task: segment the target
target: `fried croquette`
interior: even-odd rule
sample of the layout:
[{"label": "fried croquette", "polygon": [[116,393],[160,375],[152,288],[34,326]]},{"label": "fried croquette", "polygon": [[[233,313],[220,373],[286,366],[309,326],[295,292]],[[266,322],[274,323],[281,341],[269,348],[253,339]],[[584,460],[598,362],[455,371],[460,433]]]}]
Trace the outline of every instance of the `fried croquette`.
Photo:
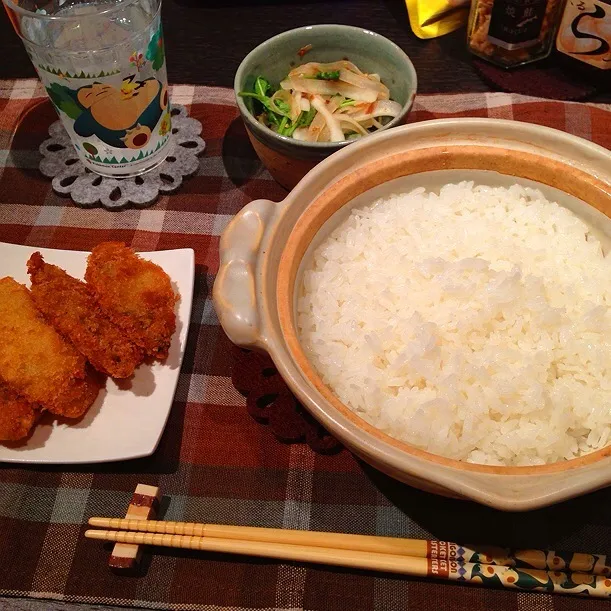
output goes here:
[{"label": "fried croquette", "polygon": [[0,381],[0,441],[16,441],[24,438],[28,436],[40,413],[40,409],[36,406],[17,396],[15,392],[4,383]]},{"label": "fried croquette", "polygon": [[92,289],[100,306],[113,323],[120,327],[133,342],[144,350],[147,356],[162,360],[167,358],[172,336],[176,328],[176,319],[174,309],[178,297],[174,294],[169,277],[159,266],[149,261],[141,259],[133,250],[118,242],[108,242],[97,245],[89,256],[85,279]]},{"label": "fried croquette", "polygon": [[71,418],[78,418],[92,405],[101,387],[86,369],[86,360],[75,348],[57,333],[53,327],[46,322],[36,307],[28,289],[11,278],[0,278],[0,377],[28,402],[35,403],[54,414]]},{"label": "fried croquette", "polygon": [[97,303],[90,287],[83,282],[69,275],[59,267],[45,262],[40,252],[34,252],[26,265],[32,282],[31,291],[35,303],[46,319],[60,334],[69,339],[76,349],[85,356],[94,368],[114,378],[128,378],[144,359],[144,351],[128,339],[118,326],[114,325],[102,311]]}]

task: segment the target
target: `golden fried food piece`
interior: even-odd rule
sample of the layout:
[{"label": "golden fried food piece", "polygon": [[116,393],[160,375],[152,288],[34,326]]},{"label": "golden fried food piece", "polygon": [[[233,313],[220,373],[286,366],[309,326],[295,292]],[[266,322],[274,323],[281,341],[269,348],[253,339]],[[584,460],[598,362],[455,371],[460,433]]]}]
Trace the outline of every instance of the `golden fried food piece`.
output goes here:
[{"label": "golden fried food piece", "polygon": [[120,327],[134,343],[143,348],[147,356],[162,360],[167,358],[172,336],[176,327],[176,319],[174,309],[178,297],[174,294],[169,276],[157,265],[142,259],[131,249],[121,243],[109,242],[97,245],[89,256],[85,279],[93,290],[102,309],[116,325]]},{"label": "golden fried food piece", "polygon": [[54,414],[72,418],[80,417],[94,401],[99,391],[99,385],[86,370],[86,360],[74,347],[60,336],[44,319],[36,307],[28,289],[10,277],[0,278],[0,377],[27,401],[38,404]]},{"label": "golden fried food piece", "polygon": [[34,252],[30,258],[27,265],[32,284],[31,291],[35,304],[50,324],[73,344],[76,349],[85,356],[96,370],[116,378],[128,378],[144,359],[143,351],[127,338],[121,330],[109,320],[99,307],[89,286],[83,282],[69,275],[59,267],[44,262],[43,258],[39,252]]},{"label": "golden fried food piece", "polygon": [[40,413],[38,407],[17,396],[7,385],[0,381],[0,441],[16,441],[24,438],[28,436]]}]

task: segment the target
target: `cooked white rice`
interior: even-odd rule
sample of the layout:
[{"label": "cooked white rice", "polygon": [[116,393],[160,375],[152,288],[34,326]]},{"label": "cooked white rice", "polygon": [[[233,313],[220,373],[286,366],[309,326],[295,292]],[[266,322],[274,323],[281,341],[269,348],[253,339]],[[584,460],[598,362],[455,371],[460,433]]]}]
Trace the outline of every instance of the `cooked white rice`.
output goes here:
[{"label": "cooked white rice", "polygon": [[477,463],[500,465],[538,465],[578,456],[605,446],[611,439],[611,355],[610,344],[611,264],[597,239],[588,233],[588,226],[569,210],[548,201],[539,191],[515,185],[508,188],[478,186],[465,182],[443,186],[439,195],[421,189],[376,201],[372,206],[357,210],[314,251],[309,268],[304,271],[302,292],[298,301],[298,328],[307,354],[332,392],[360,416],[388,434],[436,454]]}]

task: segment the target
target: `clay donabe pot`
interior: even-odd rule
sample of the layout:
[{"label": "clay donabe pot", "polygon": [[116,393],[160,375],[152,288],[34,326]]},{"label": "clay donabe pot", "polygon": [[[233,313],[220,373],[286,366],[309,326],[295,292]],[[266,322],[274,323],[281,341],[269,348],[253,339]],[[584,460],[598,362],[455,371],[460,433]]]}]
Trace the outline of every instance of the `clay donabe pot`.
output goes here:
[{"label": "clay donabe pot", "polygon": [[611,446],[579,458],[536,467],[499,467],[472,464],[437,456],[395,439],[370,425],[342,403],[325,385],[303,351],[295,326],[295,304],[304,264],[313,250],[348,214],[353,207],[366,205],[375,199],[422,186],[433,191],[444,184],[468,179],[480,183],[508,186],[517,182],[539,188],[547,198],[574,211],[591,227],[607,249],[611,243],[611,152],[587,141],[559,131],[526,123],[491,119],[441,119],[400,127],[362,140],[334,154],[312,170],[282,202],[255,200],[242,209],[223,233],[220,246],[220,267],[214,286],[214,301],[223,329],[235,344],[268,352],[288,385],[313,416],[356,455],[394,478],[429,491],[472,500],[504,510],[526,510],[549,505],[611,484]]}]

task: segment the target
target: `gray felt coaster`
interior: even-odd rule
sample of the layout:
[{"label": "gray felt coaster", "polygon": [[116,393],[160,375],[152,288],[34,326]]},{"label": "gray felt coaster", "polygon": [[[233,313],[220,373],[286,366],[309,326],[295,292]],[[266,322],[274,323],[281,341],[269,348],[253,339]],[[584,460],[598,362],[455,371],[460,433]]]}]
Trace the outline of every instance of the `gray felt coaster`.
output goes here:
[{"label": "gray felt coaster", "polygon": [[122,209],[130,205],[143,208],[153,204],[160,193],[170,193],[176,191],[181,185],[184,177],[195,174],[199,166],[198,156],[204,152],[207,143],[200,137],[202,126],[200,122],[188,116],[186,107],[173,104],[172,109],[173,146],[165,161],[156,168],[140,176],[120,179],[100,176],[86,169],[78,158],[68,135],[59,120],[49,127],[50,138],[41,144],[39,150],[43,157],[40,163],[39,168],[43,175],[52,179],[52,188],[57,194],[70,195],[75,204],[84,207],[92,207],[99,205],[112,210]]}]

